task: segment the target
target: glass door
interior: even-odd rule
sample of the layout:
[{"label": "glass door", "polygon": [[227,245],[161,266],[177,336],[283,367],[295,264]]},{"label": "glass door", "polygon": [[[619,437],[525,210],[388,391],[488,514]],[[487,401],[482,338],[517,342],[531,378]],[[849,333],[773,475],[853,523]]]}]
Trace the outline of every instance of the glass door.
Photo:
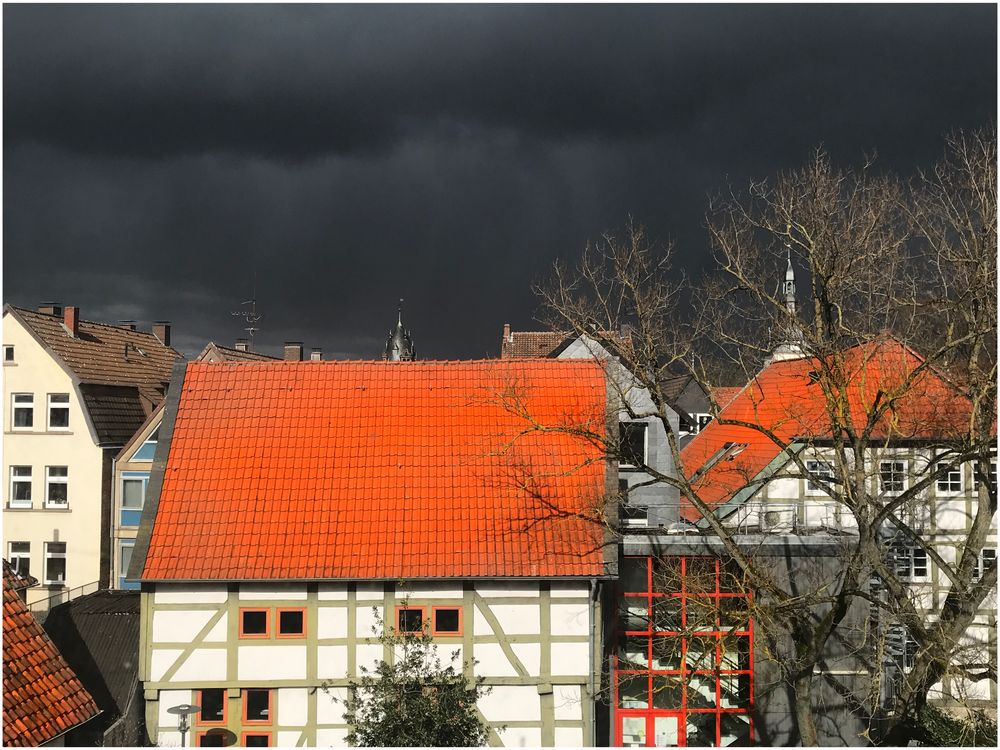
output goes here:
[{"label": "glass door", "polygon": [[623,747],[678,747],[684,745],[681,718],[679,713],[644,712],[632,714],[619,713],[617,745]]}]

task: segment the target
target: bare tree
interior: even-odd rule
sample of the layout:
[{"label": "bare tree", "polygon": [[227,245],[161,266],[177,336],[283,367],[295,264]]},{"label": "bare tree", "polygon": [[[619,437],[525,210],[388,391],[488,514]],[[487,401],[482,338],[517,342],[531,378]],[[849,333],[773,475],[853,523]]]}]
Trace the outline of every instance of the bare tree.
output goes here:
[{"label": "bare tree", "polygon": [[[873,687],[868,697],[841,685],[835,688],[849,704],[872,715],[872,739],[896,742],[921,737],[921,716],[932,688],[946,676],[996,681],[995,648],[969,662],[967,635],[996,580],[996,564],[983,559],[996,509],[995,467],[996,347],[996,144],[994,132],[949,137],[945,159],[907,184],[878,171],[872,160],[856,171],[836,170],[821,150],[803,168],[712,202],[708,228],[720,270],[693,290],[672,266],[672,249],[651,243],[642,228],[630,221],[621,237],[609,235],[588,248],[576,268],[557,267],[550,283],[538,289],[551,329],[572,332],[615,354],[608,366],[619,407],[633,418],[659,421],[665,428],[674,466],[668,471],[642,464],[649,483],[672,489],[722,545],[735,585],[752,594],[760,642],[773,651],[792,695],[801,743],[818,744],[816,686],[830,679],[824,668],[831,650],[848,651],[867,666]],[[756,490],[791,477],[804,478],[825,491],[852,534],[841,538],[837,575],[806,590],[775,574],[705,498],[704,465],[687,465],[677,432],[671,427],[670,383],[681,370],[693,375],[708,391],[717,423],[750,430],[779,450],[785,465],[767,476],[748,471],[742,487]],[[712,391],[723,372],[754,399],[754,377],[775,350],[810,363],[810,380],[821,396],[807,415],[790,411],[778,419],[743,411],[738,419],[723,412]],[[953,559],[940,544],[941,529],[921,513],[933,488],[971,461],[978,480],[977,497]],[[944,603],[914,595],[909,574],[893,556],[893,549],[917,549],[940,571]],[[901,683],[885,668],[885,632],[901,627],[917,645]],[[885,475],[882,460],[896,456],[902,445],[914,455],[904,483]],[[610,459],[623,460],[627,450],[614,435],[594,433]],[[793,268],[808,282],[793,298],[777,281]],[[877,614],[881,629],[869,633],[855,615],[861,606]],[[629,395],[637,388],[648,394],[648,405],[638,411]],[[827,456],[821,471],[806,459],[816,450]],[[623,345],[623,325],[631,332]]]}]

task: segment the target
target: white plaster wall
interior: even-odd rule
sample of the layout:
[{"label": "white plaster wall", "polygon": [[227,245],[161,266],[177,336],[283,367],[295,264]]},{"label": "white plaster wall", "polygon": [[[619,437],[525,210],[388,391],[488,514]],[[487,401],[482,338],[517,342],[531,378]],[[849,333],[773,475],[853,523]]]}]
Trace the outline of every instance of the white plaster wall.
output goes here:
[{"label": "white plaster wall", "polygon": [[405,584],[401,589],[397,590],[396,599],[400,601],[408,595],[411,599],[448,599],[461,598],[464,594],[462,584],[448,584],[444,583],[438,584],[427,582]]},{"label": "white plaster wall", "polygon": [[377,600],[382,600],[384,596],[384,585],[381,583],[358,583],[356,587],[356,598],[358,601]]},{"label": "white plaster wall", "polygon": [[[767,484],[768,498],[779,502],[783,499],[787,499],[792,502],[799,497],[805,486],[804,480],[794,477],[783,477]],[[820,495],[817,499],[823,499],[824,496]]]},{"label": "white plaster wall", "polygon": [[[158,692],[158,725],[161,729],[175,727],[177,726],[177,717],[167,712],[167,709],[182,704],[192,704],[194,699],[193,691],[189,690],[162,690]],[[179,744],[179,735],[177,735],[178,746]]]},{"label": "white plaster wall", "polygon": [[[279,723],[284,726],[305,726],[307,722],[309,688],[279,688],[277,694]],[[280,741],[280,745],[289,744]]]},{"label": "white plaster wall", "polygon": [[317,690],[316,695],[317,724],[336,724],[344,722],[343,716],[345,709],[345,703],[348,697],[348,688],[332,687],[325,690]]},{"label": "white plaster wall", "polygon": [[197,610],[188,611],[184,610],[175,611],[169,610],[155,610],[153,614],[153,642],[188,642],[193,641],[195,637],[209,621],[215,613],[211,611]]},{"label": "white plaster wall", "polygon": [[241,584],[239,588],[239,599],[244,600],[306,600],[306,588],[304,584],[267,583],[269,584]]},{"label": "white plaster wall", "polygon": [[559,720],[582,720],[582,696],[581,685],[553,685],[554,705],[554,719]]},{"label": "white plaster wall", "polygon": [[292,646],[260,645],[258,646],[240,646],[237,650],[238,680],[305,679],[307,646]]},{"label": "white plaster wall", "polygon": [[966,509],[966,503],[964,498],[955,498],[957,499],[938,500],[935,509],[935,519],[938,527],[942,529],[955,530],[966,530],[972,520]]},{"label": "white plaster wall", "polygon": [[499,644],[485,643],[477,643],[473,646],[475,658],[478,662],[475,666],[475,674],[490,677],[515,677],[517,673]]},{"label": "white plaster wall", "polygon": [[321,679],[335,679],[347,676],[347,646],[322,646],[317,646],[317,676]]},{"label": "white plaster wall", "polygon": [[536,676],[540,674],[540,645],[536,643],[515,643],[510,645],[512,650],[529,674]]},{"label": "white plaster wall", "polygon": [[155,682],[163,679],[163,675],[183,652],[183,649],[153,649],[151,656],[150,675],[150,679]]},{"label": "white plaster wall", "polygon": [[348,609],[341,607],[319,607],[317,611],[317,637],[321,639],[324,638],[346,638],[348,630]]},{"label": "white plaster wall", "polygon": [[550,647],[551,651],[551,675],[588,675],[590,668],[590,645],[586,642],[580,643],[552,643]]},{"label": "white plaster wall", "polygon": [[358,676],[362,675],[361,668],[364,667],[370,672],[374,671],[377,666],[378,662],[382,660],[384,655],[384,650],[382,644],[359,644],[356,648],[356,662],[358,669]]},{"label": "white plaster wall", "polygon": [[316,738],[317,746],[343,747],[347,745],[346,738],[348,730],[345,728],[325,728],[316,730]]},{"label": "white plaster wall", "polygon": [[588,582],[568,581],[569,582],[555,581],[550,584],[550,597],[555,598],[582,597],[589,597],[590,591]]},{"label": "white plaster wall", "polygon": [[[100,521],[102,451],[96,445],[71,377],[42,347],[23,326],[8,314],[3,317],[3,344],[15,346],[15,365],[3,364],[3,402],[0,412],[3,418],[2,461],[3,500],[3,555],[6,559],[9,541],[30,542],[31,574],[42,582],[44,574],[44,543],[56,541],[67,543],[66,589],[98,582],[102,531]],[[44,509],[45,466],[68,466],[68,510]],[[6,509],[10,494],[10,468],[14,465],[32,466],[32,510]],[[12,393],[33,393],[34,418],[32,431],[10,432],[12,416],[11,401]],[[48,399],[49,393],[68,393],[70,398],[70,431],[47,431]],[[49,597],[54,591],[42,585],[26,590],[28,604]]]},{"label": "white plaster wall", "polygon": [[[377,627],[379,617],[384,621],[383,612],[384,608],[381,606],[374,607],[370,605],[361,606],[359,605],[356,611],[356,636],[359,638],[367,638],[376,637],[373,633],[374,628],[376,633],[381,633],[381,628]],[[395,625],[391,621],[387,625]]]},{"label": "white plaster wall", "polygon": [[154,595],[154,603],[161,604],[221,603],[226,602],[228,598],[226,585],[211,584],[180,583],[176,584],[166,583],[158,583]]},{"label": "white plaster wall", "polygon": [[538,583],[513,581],[514,582],[501,582],[497,583],[487,582],[477,582],[474,589],[483,597],[538,597]]},{"label": "white plaster wall", "polygon": [[184,661],[171,679],[177,682],[225,681],[227,673],[227,651],[223,648],[215,648],[213,649],[196,649]]},{"label": "white plaster wall", "polygon": [[563,604],[551,603],[550,608],[551,631],[553,635],[574,635],[589,636],[589,608],[587,603],[571,604]]},{"label": "white plaster wall", "polygon": [[537,689],[534,685],[522,686],[495,685],[489,694],[481,697],[477,704],[486,719],[491,722],[500,723],[507,721],[540,721],[540,701]]},{"label": "white plaster wall", "polygon": [[[490,609],[497,620],[503,632],[507,635],[537,635],[540,631],[540,621],[539,604],[491,604]],[[476,634],[480,634],[479,620],[482,616],[477,606],[476,613]],[[489,626],[483,617],[484,633],[490,632]]]},{"label": "white plaster wall", "polygon": [[347,600],[347,588],[346,584],[340,584],[320,583],[318,589],[318,599],[322,601],[339,600]]},{"label": "white plaster wall", "polygon": [[556,727],[554,731],[554,739],[556,747],[579,747],[583,746],[583,728]]},{"label": "white plaster wall", "polygon": [[205,636],[204,641],[213,643],[218,642],[224,642],[228,640],[228,613],[224,613],[220,619]]},{"label": "white plaster wall", "polygon": [[277,746],[282,747],[296,747],[301,739],[302,733],[301,731],[279,731],[277,734]]},{"label": "white plaster wall", "polygon": [[498,732],[505,747],[539,747],[541,744],[541,730],[538,728],[516,728],[507,728]]}]

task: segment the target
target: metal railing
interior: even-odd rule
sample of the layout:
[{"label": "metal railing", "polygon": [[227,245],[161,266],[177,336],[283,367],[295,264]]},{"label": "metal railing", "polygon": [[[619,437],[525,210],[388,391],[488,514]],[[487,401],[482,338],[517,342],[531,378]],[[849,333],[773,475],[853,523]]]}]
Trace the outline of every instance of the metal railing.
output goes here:
[{"label": "metal railing", "polygon": [[[831,502],[817,502],[809,500],[797,502],[773,502],[765,500],[749,500],[732,509],[720,508],[716,511],[723,525],[734,534],[856,534],[850,513],[843,511]],[[620,509],[621,527],[626,532],[649,530],[671,534],[692,534],[711,533],[707,525],[689,503],[652,504],[648,510],[648,521],[627,511],[629,506]]]},{"label": "metal railing", "polygon": [[44,621],[51,609],[62,604],[73,600],[81,596],[93,593],[99,590],[99,582],[95,581],[78,587],[61,589],[47,597],[34,602],[28,605],[29,610],[34,614],[39,621]]}]

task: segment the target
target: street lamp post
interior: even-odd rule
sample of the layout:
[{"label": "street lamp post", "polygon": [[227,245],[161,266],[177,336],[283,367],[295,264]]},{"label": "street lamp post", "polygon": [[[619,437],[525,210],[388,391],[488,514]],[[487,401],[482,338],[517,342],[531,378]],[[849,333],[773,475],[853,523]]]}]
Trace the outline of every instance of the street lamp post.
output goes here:
[{"label": "street lamp post", "polygon": [[196,714],[202,710],[200,706],[189,704],[181,704],[167,709],[168,713],[178,716],[178,730],[181,736],[181,747],[185,747],[185,735],[189,728],[189,716]]}]

